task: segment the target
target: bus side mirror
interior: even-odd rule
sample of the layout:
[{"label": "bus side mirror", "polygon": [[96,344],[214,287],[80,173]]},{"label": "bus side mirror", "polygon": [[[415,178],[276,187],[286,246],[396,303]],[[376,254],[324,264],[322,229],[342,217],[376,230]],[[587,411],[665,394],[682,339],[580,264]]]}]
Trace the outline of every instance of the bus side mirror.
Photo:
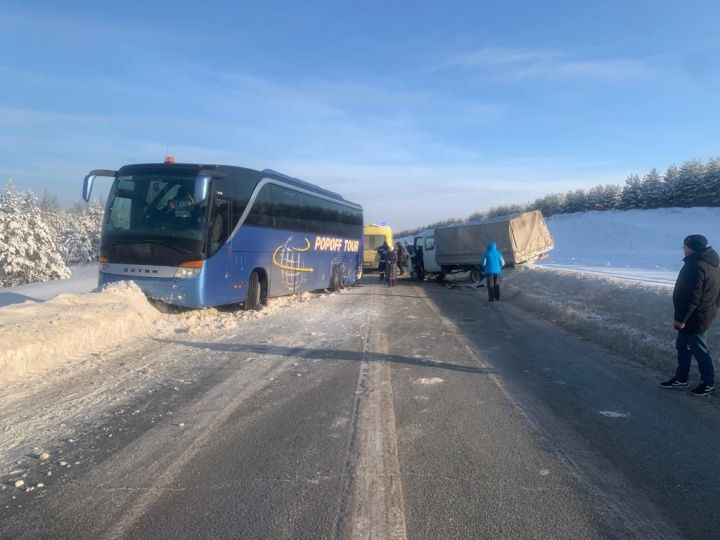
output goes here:
[{"label": "bus side mirror", "polygon": [[85,202],[89,202],[91,196],[93,184],[96,177],[97,176],[93,174],[89,174],[85,176],[83,184],[83,190],[82,197]]},{"label": "bus side mirror", "polygon": [[195,183],[193,196],[195,202],[199,204],[207,199],[209,192],[211,177],[209,176],[198,176]]},{"label": "bus side mirror", "polygon": [[89,202],[92,191],[93,184],[96,177],[99,176],[115,177],[118,171],[110,170],[99,170],[93,170],[85,176],[83,184],[83,191],[82,196],[85,202]]}]

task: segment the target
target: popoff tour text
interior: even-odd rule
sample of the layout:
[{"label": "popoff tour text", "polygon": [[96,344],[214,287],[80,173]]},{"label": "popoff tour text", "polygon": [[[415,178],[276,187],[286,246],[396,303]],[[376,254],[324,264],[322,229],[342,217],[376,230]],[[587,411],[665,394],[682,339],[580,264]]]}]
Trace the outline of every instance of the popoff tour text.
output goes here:
[{"label": "popoff tour text", "polygon": [[359,248],[359,240],[353,240],[338,238],[319,236],[315,240],[314,249],[317,251],[333,251],[337,252],[341,251],[350,252],[358,252]]}]

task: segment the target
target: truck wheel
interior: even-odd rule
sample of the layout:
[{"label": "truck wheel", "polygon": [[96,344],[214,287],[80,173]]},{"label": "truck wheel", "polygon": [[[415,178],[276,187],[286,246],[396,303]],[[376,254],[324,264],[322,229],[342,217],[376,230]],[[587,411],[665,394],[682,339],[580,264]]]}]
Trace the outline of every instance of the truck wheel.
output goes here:
[{"label": "truck wheel", "polygon": [[483,279],[483,275],[481,271],[479,269],[475,268],[473,269],[472,269],[470,273],[470,277],[473,282],[477,284],[482,283]]},{"label": "truck wheel", "polygon": [[248,284],[247,297],[244,304],[244,310],[261,310],[261,286],[258,272],[253,271],[249,279]]},{"label": "truck wheel", "polygon": [[421,267],[416,267],[413,272],[413,277],[419,281],[423,281],[425,277],[425,273],[423,268]]}]

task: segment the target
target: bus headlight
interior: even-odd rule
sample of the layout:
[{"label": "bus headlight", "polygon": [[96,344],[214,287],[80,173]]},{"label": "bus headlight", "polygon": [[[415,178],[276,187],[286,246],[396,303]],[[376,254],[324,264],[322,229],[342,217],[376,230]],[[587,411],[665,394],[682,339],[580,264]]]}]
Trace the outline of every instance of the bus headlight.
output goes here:
[{"label": "bus headlight", "polygon": [[201,259],[196,261],[188,261],[180,265],[177,269],[175,275],[175,279],[182,279],[195,278],[200,272],[202,268],[203,262]]},{"label": "bus headlight", "polygon": [[199,269],[194,268],[190,268],[178,267],[174,277],[178,279],[195,278],[199,274]]}]

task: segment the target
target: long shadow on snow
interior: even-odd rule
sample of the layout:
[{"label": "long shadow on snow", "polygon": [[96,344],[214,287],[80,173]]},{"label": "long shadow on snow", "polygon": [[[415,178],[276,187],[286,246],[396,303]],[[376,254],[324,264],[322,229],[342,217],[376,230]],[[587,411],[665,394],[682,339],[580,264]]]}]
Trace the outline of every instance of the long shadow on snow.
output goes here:
[{"label": "long shadow on snow", "polygon": [[360,352],[344,350],[290,347],[271,345],[235,343],[189,343],[184,341],[166,340],[160,340],[166,343],[221,352],[240,353],[250,353],[264,355],[292,357],[303,359],[336,360],[358,362],[365,360],[373,362],[383,362],[424,367],[477,374],[490,374],[495,372],[489,369],[428,360],[420,358],[380,353]]}]

